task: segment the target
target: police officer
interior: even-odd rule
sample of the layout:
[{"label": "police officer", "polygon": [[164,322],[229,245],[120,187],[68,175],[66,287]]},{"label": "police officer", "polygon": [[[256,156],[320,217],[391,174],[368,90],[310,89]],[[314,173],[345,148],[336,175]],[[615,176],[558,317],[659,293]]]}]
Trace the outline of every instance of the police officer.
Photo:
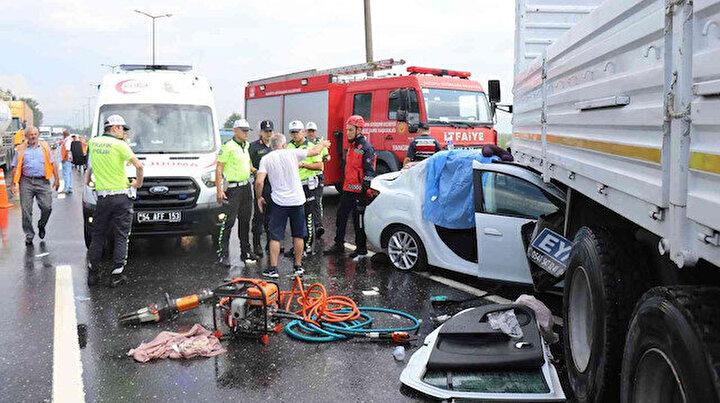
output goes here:
[{"label": "police officer", "polygon": [[[325,231],[323,224],[323,208],[322,201],[324,182],[324,175],[322,170],[316,172],[315,170],[318,181],[318,185],[314,193],[316,203],[314,203],[315,209],[313,212],[313,220],[315,224],[316,231],[315,236],[321,238]],[[316,123],[311,121],[306,124],[306,137],[311,146],[318,144],[321,140],[318,136]],[[327,148],[324,148],[321,154],[323,164],[330,161],[331,157]]]},{"label": "police officer", "polygon": [[[104,134],[89,140],[90,169],[86,173],[86,183],[90,183],[93,173],[97,202],[93,218],[92,238],[88,253],[88,273],[87,282],[90,287],[99,282],[101,275],[99,268],[107,235],[110,228],[114,239],[113,266],[108,284],[112,288],[125,282],[126,278],[123,273],[127,259],[128,241],[133,219],[133,205],[134,191],[143,185],[143,166],[124,139],[125,133],[130,129],[121,115],[110,115],[104,123]],[[136,179],[129,182],[124,168],[128,161],[136,168]]]},{"label": "police officer", "polygon": [[[315,237],[315,232],[314,213],[318,211],[317,200],[315,196],[318,183],[317,173],[323,170],[322,155],[316,155],[307,157],[299,163],[299,174],[306,200],[304,206],[305,222],[306,224],[305,253],[312,256]],[[308,149],[313,147],[316,143],[310,143],[306,138],[303,123],[298,120],[290,122],[289,129],[291,141],[287,149]]]},{"label": "police officer", "polygon": [[430,157],[441,150],[441,147],[438,141],[429,134],[429,125],[425,122],[420,122],[418,125],[418,135],[410,142],[404,163],[404,166],[411,162],[415,162],[423,160]]},{"label": "police officer", "polygon": [[376,154],[374,149],[362,132],[365,125],[363,117],[358,115],[353,115],[346,120],[346,135],[349,142],[345,163],[343,190],[337,212],[336,225],[336,235],[334,245],[323,253],[327,255],[344,254],[344,240],[348,218],[352,214],[355,233],[356,249],[350,256],[356,261],[367,257],[366,235],[364,230],[363,215],[367,200],[367,191],[369,190],[370,182],[375,175]]},{"label": "police officer", "polygon": [[[244,119],[239,119],[234,122],[233,127],[234,137],[222,145],[217,161],[216,172],[217,201],[223,204],[224,219],[220,229],[218,251],[218,265],[230,267],[229,250],[229,238],[236,218],[239,224],[238,229],[238,235],[240,242],[242,261],[255,261],[256,259],[250,254],[249,229],[253,205],[253,197],[250,183],[251,165],[249,150],[248,134],[251,129],[248,122]],[[227,190],[223,190],[223,176],[227,182]]]},{"label": "police officer", "polygon": [[[270,138],[274,129],[274,125],[272,121],[268,120],[263,120],[260,124],[260,134],[259,139],[251,143],[249,148],[249,152],[252,165],[251,170],[252,174],[255,175],[259,166],[262,157],[272,151],[270,144]],[[264,255],[261,245],[261,236],[264,231],[267,235],[267,228],[268,224],[267,215],[267,211],[261,212],[258,208],[254,208],[252,221],[253,251],[257,259],[261,259]],[[259,195],[255,194],[255,205],[257,205],[257,200],[262,196],[267,200],[270,200],[271,188],[268,180],[266,178],[263,190],[263,195]]]}]

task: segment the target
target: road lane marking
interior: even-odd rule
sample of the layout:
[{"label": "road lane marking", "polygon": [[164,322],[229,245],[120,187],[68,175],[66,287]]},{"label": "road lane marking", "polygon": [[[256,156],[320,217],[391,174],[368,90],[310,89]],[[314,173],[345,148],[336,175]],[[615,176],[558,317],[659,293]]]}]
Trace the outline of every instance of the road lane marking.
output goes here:
[{"label": "road lane marking", "polygon": [[72,268],[68,265],[56,266],[55,302],[54,319],[53,364],[53,379],[52,402],[81,402],[85,400],[82,376],[82,365],[77,334],[77,323],[75,302],[72,279]]},{"label": "road lane marking", "polygon": [[449,286],[475,296],[480,297],[499,304],[508,304],[513,302],[497,295],[488,295],[488,292],[475,288],[457,281],[423,272],[417,272],[416,274],[439,283]]},{"label": "road lane marking", "polygon": [[[499,296],[493,295],[488,295],[488,292],[467,285],[450,279],[430,274],[426,272],[418,272],[414,273],[437,282],[451,287],[482,298],[499,304],[510,304],[515,302]],[[553,321],[556,325],[563,326],[563,319],[553,314]]]}]

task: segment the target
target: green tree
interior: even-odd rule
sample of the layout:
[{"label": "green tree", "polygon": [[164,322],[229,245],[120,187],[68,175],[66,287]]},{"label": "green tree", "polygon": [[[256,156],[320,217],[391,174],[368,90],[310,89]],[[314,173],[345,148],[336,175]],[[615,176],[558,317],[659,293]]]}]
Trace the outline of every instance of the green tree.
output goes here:
[{"label": "green tree", "polygon": [[33,112],[34,126],[39,127],[42,123],[44,115],[39,106],[38,102],[32,98],[20,98],[21,101],[25,101],[29,105]]},{"label": "green tree", "polygon": [[223,128],[227,129],[231,129],[235,120],[242,119],[242,115],[236,112],[234,112],[228,117],[223,126]]}]

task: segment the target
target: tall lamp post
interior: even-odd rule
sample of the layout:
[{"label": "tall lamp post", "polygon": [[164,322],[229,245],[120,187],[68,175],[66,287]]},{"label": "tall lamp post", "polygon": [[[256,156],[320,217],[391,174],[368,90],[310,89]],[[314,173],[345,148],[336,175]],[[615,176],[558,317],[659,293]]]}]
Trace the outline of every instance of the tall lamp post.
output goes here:
[{"label": "tall lamp post", "polygon": [[152,65],[155,65],[155,20],[160,18],[167,17],[171,17],[172,15],[173,14],[168,14],[152,15],[148,13],[136,9],[135,12],[143,15],[148,17],[152,19]]}]

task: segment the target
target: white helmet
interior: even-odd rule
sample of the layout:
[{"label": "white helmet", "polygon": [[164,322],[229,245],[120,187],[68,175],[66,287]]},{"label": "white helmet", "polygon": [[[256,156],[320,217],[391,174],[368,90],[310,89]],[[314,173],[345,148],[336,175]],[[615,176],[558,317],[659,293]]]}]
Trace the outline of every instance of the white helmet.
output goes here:
[{"label": "white helmet", "polygon": [[239,119],[234,121],[233,125],[233,129],[238,128],[245,130],[252,130],[250,127],[249,122],[245,119]]},{"label": "white helmet", "polygon": [[291,121],[289,125],[289,130],[290,132],[295,131],[300,131],[304,129],[304,126],[302,122],[298,120],[293,120],[295,121]]},{"label": "white helmet", "polygon": [[307,123],[305,128],[307,129],[305,130],[318,130],[317,126],[315,122],[310,121],[310,122]]}]

